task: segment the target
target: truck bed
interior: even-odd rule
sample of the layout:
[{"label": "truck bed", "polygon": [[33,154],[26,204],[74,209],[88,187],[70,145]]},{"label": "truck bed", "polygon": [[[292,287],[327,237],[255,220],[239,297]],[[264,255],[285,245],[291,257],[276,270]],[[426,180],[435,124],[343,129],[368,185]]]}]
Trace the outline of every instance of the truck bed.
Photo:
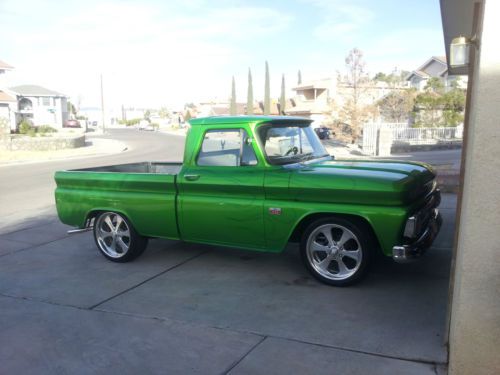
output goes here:
[{"label": "truck bed", "polygon": [[95,172],[104,172],[127,173],[145,173],[160,174],[177,175],[182,167],[182,163],[154,162],[142,162],[138,163],[134,163],[124,164],[105,166],[90,168],[76,169],[70,171]]},{"label": "truck bed", "polygon": [[182,167],[182,163],[150,162],[135,163],[69,170],[56,172],[55,179],[57,186],[55,193],[56,205],[60,219],[63,223],[82,228],[94,211],[111,211],[120,212],[132,222],[136,230],[144,236],[155,237],[178,238],[176,218],[177,175]]}]

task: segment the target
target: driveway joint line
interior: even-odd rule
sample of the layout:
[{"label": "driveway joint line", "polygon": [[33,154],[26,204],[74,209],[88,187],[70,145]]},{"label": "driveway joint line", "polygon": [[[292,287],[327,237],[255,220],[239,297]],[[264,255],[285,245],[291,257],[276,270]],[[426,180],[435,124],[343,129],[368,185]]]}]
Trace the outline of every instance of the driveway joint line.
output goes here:
[{"label": "driveway joint line", "polygon": [[[29,297],[11,295],[0,292],[0,297],[10,298],[18,300],[23,300],[36,303],[42,303],[57,307],[70,308],[97,313],[113,314],[131,318],[149,320],[164,322],[171,322],[183,324],[189,324],[201,327],[250,335],[258,336],[263,338],[236,363],[229,369],[222,373],[227,374],[233,369],[260,344],[267,338],[277,339],[331,349],[384,358],[409,362],[431,365],[436,367],[440,365],[448,365],[447,361],[436,361],[421,359],[415,359],[393,356],[385,354],[366,351],[346,347],[342,347],[287,337],[276,335],[265,334],[261,332],[258,332],[218,326],[169,318],[145,315],[109,310],[82,307],[69,304],[65,304]],[[203,255],[205,252],[195,256],[197,257]],[[183,263],[195,258],[193,257]],[[162,272],[164,273],[168,271],[168,270]]]},{"label": "driveway joint line", "polygon": [[25,245],[29,245],[33,246],[34,245],[27,242],[19,240],[15,239],[17,240],[11,239],[3,238],[2,239],[3,235],[0,235],[0,239],[5,241],[18,243],[21,244]]},{"label": "driveway joint line", "polygon": [[2,292],[0,292],[0,297],[10,298],[18,300],[22,300],[32,302],[45,304],[53,306],[61,307],[72,308],[80,310],[88,310],[87,308],[74,305],[55,302],[38,298],[32,297],[13,295]]},{"label": "driveway joint line", "polygon": [[134,289],[141,286],[150,281],[160,276],[165,274],[170,271],[179,267],[209,252],[208,249],[207,251],[203,251],[179,263],[144,280],[139,283],[132,286],[122,291],[91,306],[87,309],[92,310],[101,305]]},{"label": "driveway joint line", "polygon": [[426,364],[435,366],[438,365],[447,365],[447,362],[436,361],[421,359],[412,359],[401,357],[385,354],[377,353],[356,349],[345,347],[340,347],[338,346],[311,342],[303,340],[292,338],[268,335],[268,337],[280,339],[299,343],[306,344],[332,349],[350,352],[367,355],[381,357],[389,359],[399,360],[408,362],[412,362]]},{"label": "driveway joint line", "polygon": [[351,352],[367,355],[376,356],[390,359],[433,365],[447,365],[447,360],[443,361],[435,361],[422,359],[399,357],[390,355],[344,347],[337,346],[303,340],[260,332],[256,331],[240,329],[201,323],[158,316],[150,315],[145,315],[127,312],[113,310],[99,309],[91,310],[95,311],[146,319],[151,319],[169,322],[176,322],[184,324],[190,324],[208,328],[239,333],[254,335],[266,338],[272,338],[312,345],[325,348]]},{"label": "driveway joint line", "polygon": [[[9,252],[5,254],[0,255],[0,258],[4,256],[10,255],[16,253],[25,251],[35,249],[42,246],[58,241],[59,241],[64,239],[68,237],[62,237],[60,238],[54,239],[47,242],[44,242],[36,244],[31,244],[24,242],[21,243],[28,245],[31,245],[26,248],[13,251]],[[7,239],[5,240],[9,240],[10,241],[11,240]]]},{"label": "driveway joint line", "polygon": [[267,339],[267,336],[264,336],[254,345],[240,358],[231,365],[226,371],[222,372],[222,374],[226,375],[228,374],[236,367],[248,356],[261,344]]},{"label": "driveway joint line", "polygon": [[[12,231],[6,232],[1,232],[2,228],[0,228],[0,236],[8,235],[16,233],[25,230],[33,229],[42,226],[46,225],[51,224],[57,221],[57,216],[55,216],[51,214],[50,214],[45,217],[39,218],[36,219],[39,220],[44,220],[44,224],[34,224],[33,226],[29,226],[22,228],[16,229]],[[39,209],[40,210],[45,210],[49,208],[53,208],[55,206],[53,205],[49,205],[51,206],[46,206]],[[33,219],[35,217],[31,217],[27,218],[23,219],[25,220]],[[8,228],[10,225],[7,225],[7,226],[3,228]],[[16,224],[11,224],[11,225],[15,225]]]}]

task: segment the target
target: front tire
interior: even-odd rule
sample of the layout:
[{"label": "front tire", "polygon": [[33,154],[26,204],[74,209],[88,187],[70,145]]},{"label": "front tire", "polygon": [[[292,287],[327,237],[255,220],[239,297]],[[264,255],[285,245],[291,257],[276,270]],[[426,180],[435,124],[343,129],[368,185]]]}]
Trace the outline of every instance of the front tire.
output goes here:
[{"label": "front tire", "polygon": [[331,217],[317,220],[310,224],[303,234],[300,247],[302,259],[306,267],[314,277],[326,284],[337,286],[348,286],[358,281],[365,275],[370,259],[370,247],[371,243],[369,233],[364,227],[342,218]]},{"label": "front tire", "polygon": [[148,239],[138,234],[128,219],[121,214],[114,212],[102,212],[95,218],[93,231],[96,244],[100,252],[110,261],[122,263],[130,261],[136,258],[143,253],[147,245]]}]

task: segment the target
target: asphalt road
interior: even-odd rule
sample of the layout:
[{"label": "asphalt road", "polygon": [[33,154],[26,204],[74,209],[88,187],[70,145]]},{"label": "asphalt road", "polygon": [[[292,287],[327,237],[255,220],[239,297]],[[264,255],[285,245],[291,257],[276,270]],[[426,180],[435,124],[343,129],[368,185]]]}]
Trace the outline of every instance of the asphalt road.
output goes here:
[{"label": "asphalt road", "polygon": [[27,218],[35,217],[45,212],[54,212],[54,195],[55,183],[53,177],[55,172],[59,170],[80,168],[145,161],[182,161],[184,146],[184,137],[154,132],[146,132],[133,129],[111,129],[108,135],[99,137],[115,139],[128,144],[128,150],[117,154],[52,161],[48,161],[25,164],[16,164],[0,167],[0,228],[12,225],[20,222]]}]

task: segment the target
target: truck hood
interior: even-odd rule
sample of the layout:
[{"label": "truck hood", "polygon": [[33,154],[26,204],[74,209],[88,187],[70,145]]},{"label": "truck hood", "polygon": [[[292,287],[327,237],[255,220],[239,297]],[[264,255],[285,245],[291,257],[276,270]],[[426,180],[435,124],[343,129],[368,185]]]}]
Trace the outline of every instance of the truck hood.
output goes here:
[{"label": "truck hood", "polygon": [[394,205],[407,204],[428,193],[433,187],[433,181],[435,177],[435,173],[430,165],[422,163],[387,160],[327,160],[298,166],[291,174],[289,182],[289,191],[293,199],[301,201],[317,201],[337,203],[354,203],[363,204]]}]

